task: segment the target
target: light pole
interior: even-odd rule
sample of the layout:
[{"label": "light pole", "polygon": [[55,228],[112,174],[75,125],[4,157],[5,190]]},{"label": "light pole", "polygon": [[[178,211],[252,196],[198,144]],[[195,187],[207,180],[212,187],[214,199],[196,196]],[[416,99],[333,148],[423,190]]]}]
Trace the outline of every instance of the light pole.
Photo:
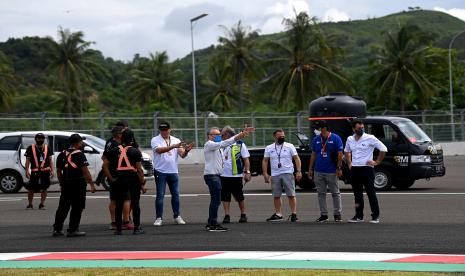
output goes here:
[{"label": "light pole", "polygon": [[192,58],[192,68],[193,88],[194,108],[194,120],[195,126],[194,124],[195,132],[195,147],[198,147],[198,136],[197,115],[197,109],[196,88],[196,83],[195,62],[194,46],[193,31],[193,27],[194,27],[193,23],[202,18],[209,15],[205,13],[190,19],[191,32]]},{"label": "light pole", "polygon": [[449,44],[448,52],[449,72],[449,77],[450,105],[450,117],[451,127],[452,137],[452,141],[455,141],[455,129],[453,111],[453,93],[452,74],[452,69],[451,50],[453,42],[455,41],[458,36],[465,32],[465,30],[462,30],[454,36],[451,40]]}]

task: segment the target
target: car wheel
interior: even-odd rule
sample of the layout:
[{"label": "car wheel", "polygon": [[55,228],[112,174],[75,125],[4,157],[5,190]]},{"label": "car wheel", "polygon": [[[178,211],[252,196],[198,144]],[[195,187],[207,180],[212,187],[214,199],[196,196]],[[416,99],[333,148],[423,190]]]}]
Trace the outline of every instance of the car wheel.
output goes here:
[{"label": "car wheel", "polygon": [[408,189],[414,184],[415,180],[409,179],[407,180],[397,180],[394,185],[397,188],[401,190]]},{"label": "car wheel", "polygon": [[8,171],[0,174],[0,190],[5,193],[14,193],[19,191],[23,185],[23,183],[21,177],[17,172],[12,171]]},{"label": "car wheel", "polygon": [[375,168],[375,173],[374,186],[376,190],[383,191],[390,190],[392,185],[392,178],[391,174],[388,170],[381,168],[377,168],[376,170]]},{"label": "car wheel", "polygon": [[315,183],[307,177],[306,173],[305,176],[304,174],[299,182],[295,182],[297,186],[304,190],[311,190],[315,188]]}]

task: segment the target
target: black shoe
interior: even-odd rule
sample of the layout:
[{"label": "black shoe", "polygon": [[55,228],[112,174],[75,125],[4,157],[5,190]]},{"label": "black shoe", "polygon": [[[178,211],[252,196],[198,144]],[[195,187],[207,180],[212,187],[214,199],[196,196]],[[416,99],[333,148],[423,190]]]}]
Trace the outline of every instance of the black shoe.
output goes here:
[{"label": "black shoe", "polygon": [[44,204],[40,204],[39,206],[39,210],[46,210],[46,208]]},{"label": "black shoe", "polygon": [[85,236],[86,234],[86,232],[78,231],[78,230],[76,231],[68,232],[67,235],[67,237],[78,237]]},{"label": "black shoe", "polygon": [[114,233],[114,235],[122,235],[122,230],[116,230]]},{"label": "black shoe", "polygon": [[224,232],[228,231],[228,228],[222,227],[222,226],[218,224],[216,225],[210,225],[209,229],[207,230],[210,232]]},{"label": "black shoe", "polygon": [[230,215],[225,215],[224,220],[223,218],[223,223],[226,224],[230,223]]},{"label": "black shoe", "polygon": [[26,210],[32,210],[33,209],[33,205],[32,204],[28,204],[26,208]]},{"label": "black shoe", "polygon": [[278,221],[282,221],[283,219],[283,217],[278,215],[275,213],[265,221],[273,222]]},{"label": "black shoe", "polygon": [[342,219],[341,215],[334,215],[334,221],[337,222],[341,222],[342,220]]},{"label": "black shoe", "polygon": [[134,235],[145,234],[145,232],[140,226],[135,228],[134,229],[133,233]]},{"label": "black shoe", "polygon": [[211,226],[210,224],[206,224],[205,226],[205,230],[208,231],[209,231],[209,230]]},{"label": "black shoe", "polygon": [[64,236],[64,232],[60,230],[54,230],[52,235],[53,237]]},{"label": "black shoe", "polygon": [[297,215],[294,213],[293,213],[289,216],[288,220],[290,220],[292,222],[297,222],[298,220]]},{"label": "black shoe", "polygon": [[246,223],[248,220],[246,214],[241,214],[240,218],[238,222],[241,223]]},{"label": "black shoe", "polygon": [[321,215],[321,216],[315,221],[320,223],[321,222],[327,222],[328,220],[328,216],[326,215]]}]

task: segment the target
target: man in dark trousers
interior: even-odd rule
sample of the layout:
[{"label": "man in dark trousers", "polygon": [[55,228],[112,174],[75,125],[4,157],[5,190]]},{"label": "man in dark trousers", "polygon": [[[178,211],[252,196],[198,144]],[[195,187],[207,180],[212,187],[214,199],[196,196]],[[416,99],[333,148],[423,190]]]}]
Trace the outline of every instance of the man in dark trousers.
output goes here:
[{"label": "man in dark trousers", "polygon": [[131,205],[133,213],[134,227],[133,234],[143,234],[144,232],[140,226],[140,207],[139,203],[140,199],[140,191],[146,192],[144,176],[141,165],[142,155],[140,151],[133,146],[134,140],[134,133],[129,129],[125,129],[122,134],[122,144],[108,152],[107,158],[104,162],[103,168],[105,175],[110,181],[114,190],[116,205],[115,212],[116,230],[115,235],[122,235],[122,215],[124,202],[129,194],[131,201]]},{"label": "man in dark trousers", "polygon": [[85,208],[86,194],[86,182],[90,185],[92,194],[95,192],[95,187],[88,169],[88,162],[83,152],[81,151],[84,146],[83,140],[86,139],[77,134],[72,134],[69,138],[70,147],[58,155],[56,164],[57,170],[57,175],[59,180],[61,192],[58,209],[56,211],[53,236],[63,236],[63,224],[70,210],[69,227],[67,233],[67,237],[72,237],[85,236],[86,233],[79,230],[79,226],[81,218],[82,212]]},{"label": "man in dark trousers", "polygon": [[26,177],[31,179],[26,187],[28,190],[28,204],[26,209],[33,209],[33,198],[35,192],[41,192],[41,200],[39,206],[39,210],[45,210],[45,205],[44,205],[47,195],[47,190],[50,185],[50,178],[53,177],[53,160],[52,162],[53,150],[48,145],[44,143],[45,139],[45,135],[42,133],[37,133],[35,136],[35,143],[28,147],[25,154],[26,158],[25,168],[26,172]]},{"label": "man in dark trousers", "polygon": [[[387,151],[387,147],[373,135],[365,133],[364,122],[358,119],[352,120],[352,127],[355,135],[347,137],[346,145],[344,150],[347,164],[350,170],[352,187],[354,195],[355,205],[355,216],[347,222],[353,223],[364,222],[363,214],[364,208],[363,189],[364,187],[368,197],[372,213],[372,219],[368,222],[376,224],[380,222],[379,217],[380,213],[379,206],[374,186],[374,182],[375,176],[374,171],[374,167],[380,164],[384,158]],[[373,160],[373,152],[375,148],[379,150],[377,160]]]}]

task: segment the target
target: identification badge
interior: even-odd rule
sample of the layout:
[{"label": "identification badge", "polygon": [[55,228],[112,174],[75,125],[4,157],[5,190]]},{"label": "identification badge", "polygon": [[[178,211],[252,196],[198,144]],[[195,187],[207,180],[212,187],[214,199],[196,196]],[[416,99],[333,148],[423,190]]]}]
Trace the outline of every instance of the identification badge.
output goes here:
[{"label": "identification badge", "polygon": [[326,158],[327,156],[327,152],[325,151],[321,151],[321,153],[322,157]]},{"label": "identification badge", "polygon": [[43,161],[43,157],[41,156],[40,155],[39,161],[42,162]]},{"label": "identification badge", "polygon": [[281,168],[282,167],[281,163],[278,163],[278,168]]}]

